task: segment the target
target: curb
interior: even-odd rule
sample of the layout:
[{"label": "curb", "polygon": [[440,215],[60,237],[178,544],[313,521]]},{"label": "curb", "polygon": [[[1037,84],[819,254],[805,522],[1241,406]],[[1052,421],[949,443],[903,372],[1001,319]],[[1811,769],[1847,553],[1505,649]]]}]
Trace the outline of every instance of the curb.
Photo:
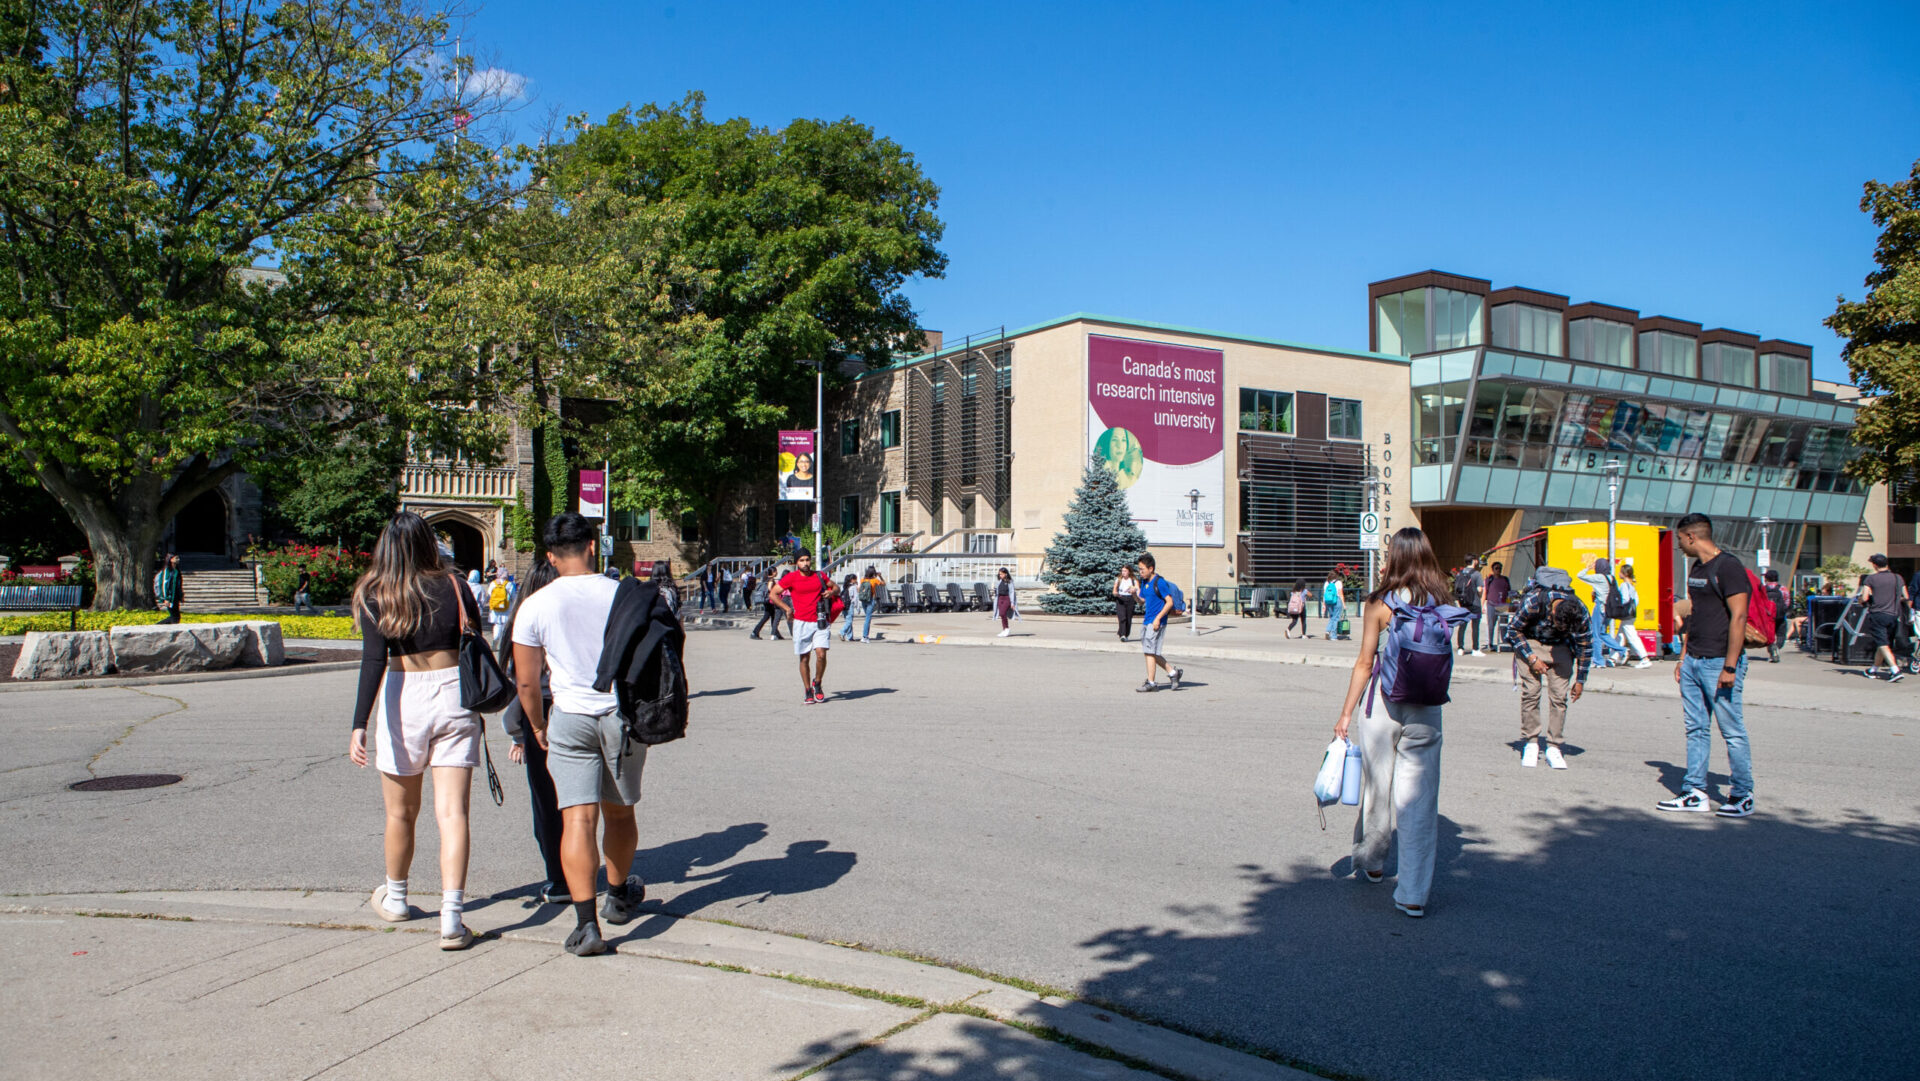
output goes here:
[{"label": "curb", "polygon": [[354,670],[359,669],[360,661],[331,661],[299,665],[228,669],[203,672],[172,673],[129,677],[91,677],[67,680],[39,681],[19,681],[0,683],[0,693],[71,689],[95,689],[187,683],[218,682]]},{"label": "curb", "polygon": [[[670,913],[642,911],[641,920],[669,919],[671,924],[647,937],[616,936],[618,954],[732,970],[857,994],[912,998],[930,1009],[975,1014],[1030,1031],[1036,1028],[1142,1065],[1166,1077],[1204,1081],[1306,1081],[1311,1075],[1266,1059],[1076,1000],[1053,997],[1007,984],[978,973],[832,943]],[[386,932],[397,928],[371,917],[359,892],[280,891],[146,891],[118,894],[64,894],[0,898],[0,913],[147,918]],[[558,928],[547,923],[503,932],[474,927],[481,935],[558,947],[564,939],[564,918]],[[517,914],[519,898],[486,898],[491,904],[469,908],[469,925],[485,920],[499,905]],[[422,918],[402,932],[433,933],[433,920]]]}]

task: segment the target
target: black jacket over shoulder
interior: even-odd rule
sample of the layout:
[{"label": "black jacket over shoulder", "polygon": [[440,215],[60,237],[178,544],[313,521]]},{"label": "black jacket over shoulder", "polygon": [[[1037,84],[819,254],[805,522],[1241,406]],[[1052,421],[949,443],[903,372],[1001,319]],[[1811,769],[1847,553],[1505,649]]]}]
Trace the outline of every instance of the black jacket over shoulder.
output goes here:
[{"label": "black jacket over shoulder", "polygon": [[610,608],[595,690],[615,693],[620,715],[628,721],[629,729],[639,741],[653,745],[682,737],[686,726],[686,684],[681,660],[685,643],[684,629],[657,584],[631,577],[621,580]]}]

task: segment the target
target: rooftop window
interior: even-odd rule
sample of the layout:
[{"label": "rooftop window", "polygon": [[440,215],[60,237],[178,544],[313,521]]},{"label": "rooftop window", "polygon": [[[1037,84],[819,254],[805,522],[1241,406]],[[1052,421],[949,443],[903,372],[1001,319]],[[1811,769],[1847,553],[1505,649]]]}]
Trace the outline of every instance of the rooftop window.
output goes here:
[{"label": "rooftop window", "polygon": [[1760,389],[1799,396],[1808,396],[1810,392],[1810,359],[1802,357],[1778,353],[1764,353],[1759,356],[1759,369]]},{"label": "rooftop window", "polygon": [[1561,313],[1556,310],[1516,302],[1496,305],[1491,310],[1491,344],[1495,347],[1553,356],[1564,356],[1561,346]]},{"label": "rooftop window", "polygon": [[1690,336],[1664,331],[1646,331],[1639,334],[1639,357],[1641,369],[1684,378],[1699,378],[1696,340]]},{"label": "rooftop window", "polygon": [[1757,378],[1754,349],[1723,342],[1710,342],[1700,348],[1700,378],[1706,381],[1745,387],[1755,387]]},{"label": "rooftop window", "polygon": [[1483,344],[1481,318],[1485,299],[1477,294],[1434,287],[1424,287],[1378,298],[1376,308],[1379,351],[1409,356],[1435,351]]},{"label": "rooftop window", "polygon": [[1568,355],[1574,359],[1612,366],[1628,368],[1633,367],[1632,346],[1632,326],[1625,323],[1593,317],[1570,320],[1568,327]]}]

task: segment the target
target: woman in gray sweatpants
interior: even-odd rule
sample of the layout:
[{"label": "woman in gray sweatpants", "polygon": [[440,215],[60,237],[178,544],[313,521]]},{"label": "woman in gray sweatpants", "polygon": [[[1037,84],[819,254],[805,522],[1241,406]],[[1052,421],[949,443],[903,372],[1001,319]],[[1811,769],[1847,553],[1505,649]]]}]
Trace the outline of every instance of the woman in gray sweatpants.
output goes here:
[{"label": "woman in gray sweatpants", "polygon": [[1384,598],[1397,594],[1404,603],[1446,604],[1451,589],[1422,531],[1404,527],[1392,536],[1378,590],[1365,600],[1361,644],[1335,734],[1355,741],[1362,753],[1362,793],[1352,858],[1356,877],[1375,884],[1383,880],[1386,854],[1397,831],[1399,852],[1394,902],[1397,909],[1411,917],[1424,917],[1433,878],[1438,836],[1438,788],[1442,738],[1441,707],[1394,703],[1377,691],[1359,718],[1358,731],[1349,736],[1350,726],[1372,678],[1376,654],[1392,617]]}]

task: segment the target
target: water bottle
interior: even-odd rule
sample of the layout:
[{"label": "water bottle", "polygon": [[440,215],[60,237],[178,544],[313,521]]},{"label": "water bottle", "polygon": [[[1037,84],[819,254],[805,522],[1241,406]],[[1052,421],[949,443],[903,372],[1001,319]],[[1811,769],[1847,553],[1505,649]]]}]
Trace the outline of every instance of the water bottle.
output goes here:
[{"label": "water bottle", "polygon": [[1343,768],[1341,788],[1341,804],[1355,806],[1360,803],[1362,761],[1361,752],[1357,744],[1349,743]]}]

